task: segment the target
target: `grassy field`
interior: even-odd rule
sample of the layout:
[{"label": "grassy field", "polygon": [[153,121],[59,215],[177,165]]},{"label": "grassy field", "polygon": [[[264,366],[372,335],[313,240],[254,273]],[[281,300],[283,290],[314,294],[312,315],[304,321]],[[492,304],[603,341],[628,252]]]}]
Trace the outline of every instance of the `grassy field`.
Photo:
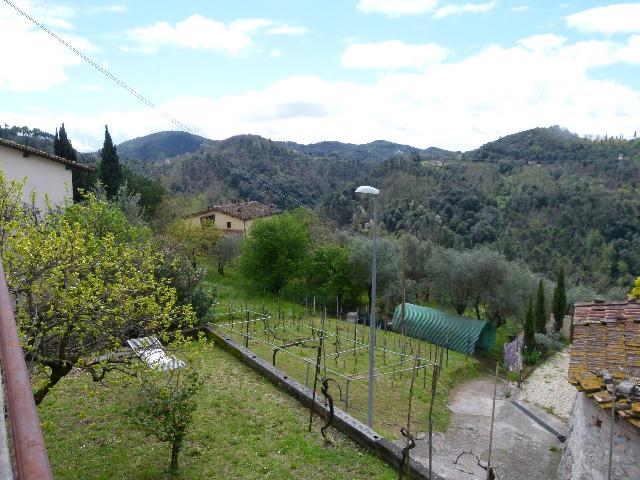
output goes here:
[{"label": "grassy field", "polygon": [[[331,443],[325,443],[319,433],[320,423],[315,423],[312,433],[308,432],[308,412],[299,403],[213,344],[195,344],[188,347],[201,350],[204,371],[208,376],[199,404],[194,424],[188,435],[178,474],[172,478],[185,479],[226,478],[243,479],[394,479],[398,476],[393,470],[373,455],[362,450],[336,431],[330,431]],[[93,383],[84,376],[70,375],[59,383],[38,408],[55,479],[158,479],[169,478],[166,468],[169,458],[168,446],[132,429],[123,413],[128,408],[136,386],[114,376],[108,377],[105,385]]]},{"label": "grassy field", "polygon": [[[428,364],[430,344],[423,342],[404,338],[396,333],[377,330],[375,365],[377,376],[374,383],[374,430],[390,438],[399,438],[401,427],[406,426],[409,407],[409,391],[415,358],[382,351],[383,347],[396,352],[403,351],[402,343],[406,342],[404,352],[420,353],[428,367],[415,370],[410,432],[426,432],[428,427],[428,410],[431,397],[431,384],[433,368]],[[368,380],[368,327],[327,318],[324,324],[328,335],[320,362],[327,367],[326,376],[332,379],[329,390],[336,406],[346,411],[366,424],[367,416]],[[249,349],[271,362],[273,358],[274,346],[311,338],[312,332],[316,332],[315,338],[300,346],[287,347],[287,351],[278,351],[276,355],[276,366],[303,384],[307,382],[307,363],[302,358],[308,358],[312,363],[309,368],[309,387],[313,386],[314,369],[319,342],[317,332],[321,324],[320,318],[306,318],[292,323],[291,319],[279,321],[275,318],[269,322],[266,332],[262,321],[249,323]],[[446,405],[451,391],[460,383],[475,377],[478,373],[476,360],[450,350],[437,383],[433,418],[435,431],[443,431],[447,428],[450,412]],[[237,320],[234,328],[225,327],[224,331],[239,343],[243,343],[246,323]],[[349,403],[346,405],[347,378],[349,378]],[[432,358],[435,362],[435,349],[431,345]],[[325,376],[325,370],[321,366],[320,377]],[[335,352],[351,350],[337,356]],[[318,385],[318,398],[322,398]]]},{"label": "grassy field", "polygon": [[[308,313],[303,306],[257,293],[242,282],[233,269],[228,269],[223,277],[210,270],[207,280],[217,288],[219,301],[233,305],[234,309],[240,310],[246,306],[253,311],[267,311],[272,318],[268,325],[275,337],[264,329],[264,322],[250,322],[250,335],[257,339],[249,341],[249,347],[263,358],[272,361],[275,346],[310,337],[315,330],[320,328],[320,314]],[[368,384],[366,378],[349,382],[349,405],[345,402],[347,382],[343,376],[366,376],[368,368],[368,349],[369,327],[350,324],[327,315],[325,328],[328,334],[341,337],[336,344],[335,336],[328,338],[326,344],[327,376],[333,380],[329,386],[336,406],[347,411],[353,416],[366,423],[367,411]],[[411,371],[414,361],[412,357],[404,357],[376,350],[375,363],[377,372],[385,374],[375,378],[374,429],[389,438],[399,438],[401,427],[407,424]],[[444,431],[448,424],[450,412],[446,405],[452,390],[460,383],[476,377],[479,373],[477,360],[450,350],[437,384],[433,418],[435,431]],[[414,384],[411,419],[411,432],[425,432],[428,428],[428,410],[431,397],[432,368],[419,369]],[[286,348],[293,356],[281,351],[276,354],[276,366],[303,384],[307,378],[307,363],[296,357],[304,357],[315,362],[317,339],[303,345]],[[413,339],[405,339],[396,333],[377,330],[376,348],[421,355],[426,361],[435,360],[435,346]],[[246,331],[243,324],[237,323],[234,327],[225,329],[237,343],[243,343]],[[228,323],[227,306],[217,308],[216,323]],[[336,351],[353,349],[357,346],[361,349],[337,356]],[[288,294],[305,298],[293,287]],[[309,386],[313,385],[313,365],[309,375]],[[247,317],[234,315],[235,322],[241,322]],[[394,370],[406,370],[400,374],[390,374]]]}]

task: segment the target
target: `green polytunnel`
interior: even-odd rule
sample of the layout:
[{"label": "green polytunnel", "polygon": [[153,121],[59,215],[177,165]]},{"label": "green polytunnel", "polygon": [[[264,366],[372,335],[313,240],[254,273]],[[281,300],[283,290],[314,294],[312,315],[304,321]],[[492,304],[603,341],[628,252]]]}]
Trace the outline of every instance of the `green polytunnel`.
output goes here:
[{"label": "green polytunnel", "polygon": [[[472,355],[479,349],[486,351],[490,350],[496,343],[496,329],[489,321],[477,320],[444,312],[437,309],[405,303],[405,335],[416,338],[456,351]],[[395,332],[400,332],[402,305],[398,305],[394,312],[391,329]]]}]

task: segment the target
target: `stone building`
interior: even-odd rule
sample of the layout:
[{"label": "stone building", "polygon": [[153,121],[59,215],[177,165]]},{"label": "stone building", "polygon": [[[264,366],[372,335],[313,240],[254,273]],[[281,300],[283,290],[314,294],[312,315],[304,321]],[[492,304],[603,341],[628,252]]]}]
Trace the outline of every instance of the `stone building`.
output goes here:
[{"label": "stone building", "polygon": [[[640,384],[640,304],[635,301],[596,301],[576,304],[573,319],[573,340],[569,372],[569,382],[575,386],[578,392],[570,420],[570,433],[558,470],[558,478],[575,480],[640,479]],[[612,449],[611,474],[609,478],[609,453]]]},{"label": "stone building", "polygon": [[248,201],[244,202],[234,202],[224,205],[210,206],[208,209],[188,215],[184,220],[193,225],[198,225],[204,220],[211,220],[222,230],[225,235],[230,234],[239,234],[246,235],[255,219],[260,218],[271,217],[282,213],[281,210],[272,205],[266,205],[256,201]]}]

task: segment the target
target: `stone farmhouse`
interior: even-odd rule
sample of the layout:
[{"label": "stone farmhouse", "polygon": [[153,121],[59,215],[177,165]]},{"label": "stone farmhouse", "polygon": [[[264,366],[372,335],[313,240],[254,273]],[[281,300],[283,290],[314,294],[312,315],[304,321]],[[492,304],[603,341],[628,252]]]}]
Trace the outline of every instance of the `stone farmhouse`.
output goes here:
[{"label": "stone farmhouse", "polygon": [[211,220],[222,230],[225,235],[236,234],[246,235],[254,221],[259,218],[271,217],[282,213],[281,210],[272,205],[266,205],[256,201],[246,201],[244,202],[234,202],[224,205],[210,206],[208,209],[190,214],[185,219],[190,225],[199,225],[205,220]]}]

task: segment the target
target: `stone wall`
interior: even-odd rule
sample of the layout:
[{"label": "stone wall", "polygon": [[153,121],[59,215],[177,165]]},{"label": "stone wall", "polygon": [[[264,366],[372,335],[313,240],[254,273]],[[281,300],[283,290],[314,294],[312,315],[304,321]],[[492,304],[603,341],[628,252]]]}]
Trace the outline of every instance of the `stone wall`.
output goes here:
[{"label": "stone wall", "polygon": [[[609,444],[612,420],[610,410],[601,410],[591,398],[587,398],[584,392],[580,392],[577,396],[571,416],[569,437],[558,470],[558,480],[606,480],[608,476],[608,466]],[[640,431],[622,419],[617,419],[614,428],[614,440],[612,470],[611,478],[617,480],[640,479]]]}]

